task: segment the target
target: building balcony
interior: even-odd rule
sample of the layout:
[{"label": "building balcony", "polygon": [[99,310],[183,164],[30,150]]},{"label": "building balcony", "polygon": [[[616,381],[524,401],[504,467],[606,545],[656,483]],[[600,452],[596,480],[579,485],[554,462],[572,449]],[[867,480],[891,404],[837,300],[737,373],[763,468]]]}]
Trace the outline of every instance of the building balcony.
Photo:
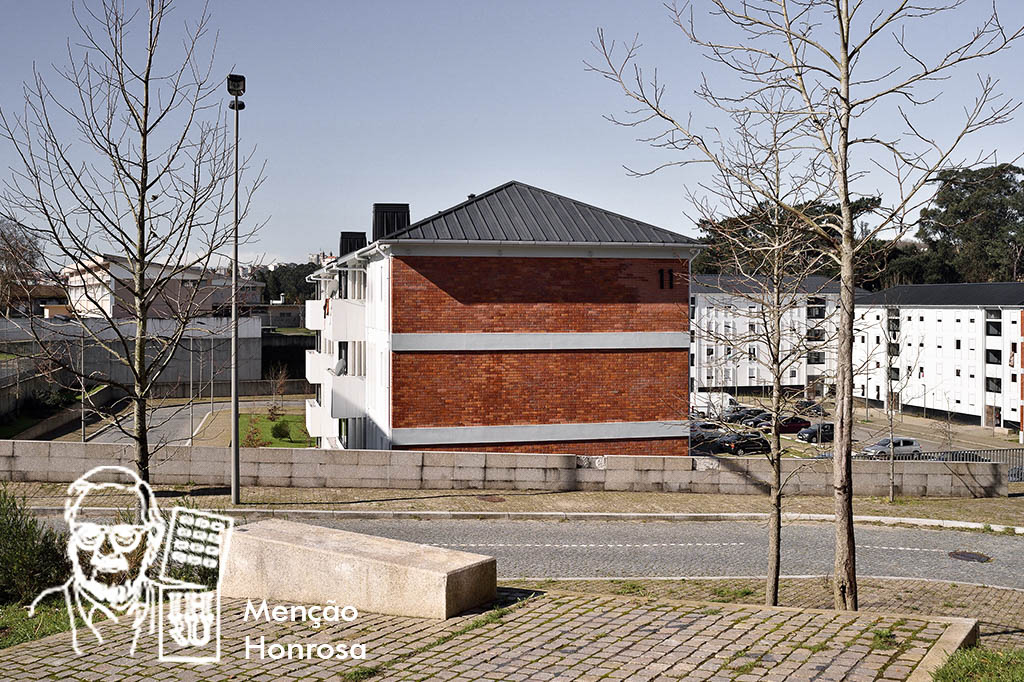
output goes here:
[{"label": "building balcony", "polygon": [[320,352],[314,349],[307,349],[305,352],[305,377],[308,383],[312,385],[322,384],[327,382],[328,378],[326,374],[327,370],[331,365],[331,358],[326,354]]},{"label": "building balcony", "polygon": [[336,419],[332,419],[328,409],[318,403],[316,399],[307,399],[305,407],[306,408],[305,421],[306,429],[310,437],[319,438],[339,438],[339,423]]},{"label": "building balcony", "polygon": [[365,378],[361,376],[338,376],[328,371],[329,382],[324,387],[324,392],[330,391],[330,416],[334,419],[342,419],[365,416],[366,412],[365,397]]},{"label": "building balcony", "polygon": [[324,336],[331,341],[365,341],[365,303],[361,301],[342,299],[330,299],[329,310],[324,320],[323,329]]},{"label": "building balcony", "polygon": [[365,302],[361,300],[332,298],[305,301],[305,325],[308,329],[322,332],[326,338],[332,341],[361,341],[365,339]]},{"label": "building balcony", "polygon": [[324,327],[324,316],[323,312],[324,306],[324,300],[319,299],[305,301],[305,328],[315,331],[322,331]]}]

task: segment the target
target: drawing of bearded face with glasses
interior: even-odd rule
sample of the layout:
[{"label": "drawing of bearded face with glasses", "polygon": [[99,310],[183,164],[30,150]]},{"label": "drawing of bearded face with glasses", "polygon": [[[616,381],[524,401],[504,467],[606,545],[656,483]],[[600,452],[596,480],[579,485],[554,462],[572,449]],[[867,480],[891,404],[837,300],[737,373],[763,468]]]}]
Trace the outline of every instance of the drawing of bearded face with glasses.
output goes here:
[{"label": "drawing of bearded face with glasses", "polygon": [[[30,616],[39,602],[48,596],[62,592],[69,611],[75,651],[81,655],[75,623],[77,614],[101,644],[103,640],[100,613],[114,623],[126,617],[135,631],[130,653],[134,652],[143,621],[151,615],[154,587],[146,573],[158,556],[165,528],[152,489],[133,472],[121,467],[108,466],[94,468],[68,487],[64,517],[69,527],[68,556],[72,565],[72,576],[65,584],[48,589],[38,596],[30,608]],[[82,506],[98,506],[96,496],[112,494],[129,495],[135,498],[135,512],[111,523],[102,523],[82,518]]]}]

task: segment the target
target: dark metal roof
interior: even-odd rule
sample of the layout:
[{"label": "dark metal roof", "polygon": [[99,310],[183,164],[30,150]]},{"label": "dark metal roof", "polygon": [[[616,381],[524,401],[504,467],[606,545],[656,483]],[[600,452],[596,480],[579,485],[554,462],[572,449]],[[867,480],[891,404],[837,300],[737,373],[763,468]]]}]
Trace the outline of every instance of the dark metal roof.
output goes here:
[{"label": "dark metal roof", "polygon": [[[691,275],[690,293],[697,294],[750,293],[764,289],[764,278],[751,276],[719,274],[709,275]],[[797,287],[798,292],[810,294],[839,294],[839,281],[835,278],[813,275],[804,278]],[[792,284],[786,283],[786,289],[792,288]]]},{"label": "dark metal roof", "polygon": [[892,287],[875,293],[859,296],[856,301],[857,305],[933,306],[969,307],[982,306],[1015,306],[1024,305],[1024,282],[1004,282],[1002,283],[971,283],[904,285]]},{"label": "dark metal roof", "polygon": [[678,244],[697,245],[699,241],[679,234],[516,181],[511,181],[394,233],[384,236],[384,240],[417,240],[560,243]]}]

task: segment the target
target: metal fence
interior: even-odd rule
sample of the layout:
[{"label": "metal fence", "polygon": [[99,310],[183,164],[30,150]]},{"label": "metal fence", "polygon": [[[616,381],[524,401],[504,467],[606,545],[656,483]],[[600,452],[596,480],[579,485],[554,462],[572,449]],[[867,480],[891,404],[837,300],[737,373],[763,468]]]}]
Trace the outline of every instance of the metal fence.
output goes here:
[{"label": "metal fence", "polygon": [[[921,454],[897,454],[893,457],[897,460],[917,460],[951,462],[996,462],[1008,465],[1008,482],[1024,482],[1024,448],[1008,448],[1006,449],[990,449],[956,450],[921,452]],[[889,454],[885,452],[880,452],[867,455],[854,453],[854,459],[864,459],[889,461]]]}]

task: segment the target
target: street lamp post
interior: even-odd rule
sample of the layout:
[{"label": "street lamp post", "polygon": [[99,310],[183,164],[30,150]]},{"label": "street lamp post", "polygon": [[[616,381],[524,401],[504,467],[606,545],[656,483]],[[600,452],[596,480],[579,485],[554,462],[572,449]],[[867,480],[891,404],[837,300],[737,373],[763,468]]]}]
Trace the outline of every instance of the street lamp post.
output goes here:
[{"label": "street lamp post", "polygon": [[231,494],[233,504],[240,504],[239,428],[238,423],[239,416],[238,393],[238,234],[239,212],[239,113],[246,105],[238,98],[245,93],[245,76],[230,73],[227,78],[227,90],[234,99],[228,105],[235,113],[234,178],[234,222],[232,246],[231,283],[231,438],[232,447]]}]

